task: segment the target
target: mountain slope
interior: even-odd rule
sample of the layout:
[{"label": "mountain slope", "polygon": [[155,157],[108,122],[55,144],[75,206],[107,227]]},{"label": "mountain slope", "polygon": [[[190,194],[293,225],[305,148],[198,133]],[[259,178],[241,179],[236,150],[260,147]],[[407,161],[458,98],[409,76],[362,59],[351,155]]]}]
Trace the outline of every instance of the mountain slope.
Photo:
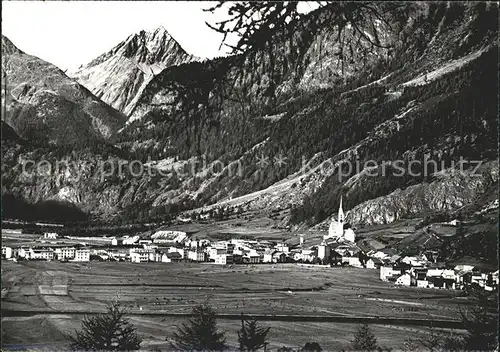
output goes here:
[{"label": "mountain slope", "polygon": [[[152,199],[152,204],[159,207],[169,202],[187,202],[190,206],[231,207],[244,206],[261,212],[286,209],[292,215],[286,219],[294,223],[309,222],[313,224],[322,221],[335,210],[341,193],[346,193],[345,202],[351,208],[368,200],[389,195],[397,189],[429,182],[434,171],[419,177],[363,177],[363,166],[340,181],[338,172],[323,172],[326,167],[359,160],[391,163],[400,160],[407,166],[414,158],[430,157],[447,168],[461,156],[477,160],[493,160],[497,157],[496,116],[497,97],[485,92],[498,89],[494,72],[497,60],[497,5],[491,4],[422,3],[401,22],[393,23],[402,30],[394,36],[386,36],[394,45],[392,55],[379,49],[367,63],[357,61],[355,54],[347,61],[346,74],[339,78],[338,60],[333,60],[335,32],[323,31],[305,46],[302,59],[293,66],[287,56],[287,43],[275,43],[277,55],[271,58],[266,51],[249,52],[241,56],[215,60],[204,63],[190,63],[167,69],[153,79],[144,92],[132,115],[138,122],[130,125],[119,135],[122,146],[128,148],[139,158],[152,157],[153,163],[165,168],[181,164],[191,165],[194,157],[199,166],[205,159],[208,166],[221,162],[227,167],[220,173],[198,171],[184,176],[180,186]],[[423,202],[403,215],[409,216],[429,210]],[[449,203],[459,206],[474,199],[468,196],[462,201],[460,196]],[[392,217],[393,210],[380,208],[376,211],[388,212],[379,219]],[[287,157],[285,165],[276,165],[274,157]],[[230,165],[241,165],[242,174],[231,172]],[[260,156],[268,157],[267,164],[261,167],[257,163]],[[460,193],[464,184],[454,184],[454,192]],[[364,214],[352,219],[367,218]]]},{"label": "mountain slope", "polygon": [[42,143],[51,143],[61,145],[86,145],[90,142],[103,142],[110,139],[118,129],[122,127],[126,118],[120,113],[105,104],[55,66],[36,57],[26,54],[20,50],[7,38],[2,35],[2,61],[4,85],[2,91],[2,100],[5,104],[5,115],[2,109],[2,120],[12,127],[21,137]]},{"label": "mountain slope", "polygon": [[[367,62],[359,62],[355,53],[348,60],[342,77],[334,52],[335,32],[328,28],[308,40],[307,33],[295,33],[291,44],[278,40],[273,44],[277,55],[273,56],[266,50],[253,50],[241,55],[168,67],[152,78],[143,91],[132,113],[133,121],[117,134],[117,144],[129,160],[143,160],[146,171],[135,176],[130,172],[105,174],[98,164],[107,158],[102,155],[68,155],[76,162],[75,171],[57,173],[51,177],[23,176],[15,166],[3,180],[7,188],[31,202],[46,199],[67,200],[105,219],[120,217],[126,221],[167,218],[181,210],[191,210],[193,216],[215,214],[222,216],[243,211],[258,217],[272,217],[278,212],[277,226],[310,226],[327,221],[336,210],[342,193],[350,221],[362,224],[382,223],[430,212],[451,211],[474,201],[498,179],[497,146],[497,96],[487,93],[499,89],[495,73],[497,68],[497,5],[492,3],[426,3],[417,5],[408,16],[394,22],[400,31],[383,37],[395,45],[391,53],[383,49],[374,51]],[[370,175],[364,161],[375,160],[377,170],[386,167],[390,172],[398,160],[407,169],[413,160],[422,160],[427,156],[445,166],[417,176]],[[455,177],[450,164],[462,157],[483,162],[485,167],[477,179],[473,179],[471,164]],[[339,166],[360,161],[361,168],[339,173]],[[304,36],[298,59],[287,55]],[[22,150],[21,156],[44,157],[49,153]],[[115,166],[124,160],[111,154],[109,163]],[[10,160],[14,166],[20,156],[15,154]],[[85,169],[88,158],[96,165]],[[423,168],[415,165],[415,173]]]},{"label": "mountain slope", "polygon": [[128,116],[134,108],[143,90],[153,77],[168,67],[196,60],[193,56],[187,54],[162,26],[152,32],[143,31],[132,35],[109,51],[98,57],[89,63],[80,67],[76,72],[69,74],[81,84],[86,87],[102,100]]}]

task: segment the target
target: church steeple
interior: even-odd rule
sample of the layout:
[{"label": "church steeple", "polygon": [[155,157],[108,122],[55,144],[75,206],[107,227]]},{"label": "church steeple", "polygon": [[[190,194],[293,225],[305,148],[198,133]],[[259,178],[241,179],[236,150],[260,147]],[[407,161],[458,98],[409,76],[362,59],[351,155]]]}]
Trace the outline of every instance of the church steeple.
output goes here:
[{"label": "church steeple", "polygon": [[341,194],[340,204],[338,212],[338,216],[337,221],[340,223],[344,223],[345,216],[343,211],[342,204],[342,196]]},{"label": "church steeple", "polygon": [[342,206],[342,202],[343,200],[341,195],[339,210],[338,211],[337,221],[336,222],[333,215],[332,217],[328,232],[328,235],[324,236],[324,239],[330,238],[334,238],[338,240],[343,238],[344,234],[344,225],[345,217]]}]

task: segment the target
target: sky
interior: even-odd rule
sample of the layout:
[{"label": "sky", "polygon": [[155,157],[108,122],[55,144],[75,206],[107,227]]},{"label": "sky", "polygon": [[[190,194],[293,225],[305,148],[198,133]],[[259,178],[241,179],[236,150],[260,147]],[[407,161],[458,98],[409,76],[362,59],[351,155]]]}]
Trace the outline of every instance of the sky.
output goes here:
[{"label": "sky", "polygon": [[[226,45],[219,50],[223,35],[209,28],[205,22],[213,23],[226,18],[227,12],[218,11],[214,14],[202,10],[217,4],[213,1],[2,1],[2,34],[8,37],[20,50],[54,64],[64,70],[74,70],[113,48],[132,34],[144,30],[153,30],[162,25],[170,34],[188,53],[201,58],[210,58],[229,54],[229,49]],[[315,8],[315,2],[299,2],[299,12],[308,12]],[[237,38],[233,37],[229,43],[234,45]]]},{"label": "sky", "polygon": [[185,1],[171,2],[143,1],[2,1],[2,34],[8,37],[20,50],[54,64],[64,70],[73,70],[109,50],[132,34],[144,30],[153,30],[162,25],[171,35],[189,53],[202,58],[211,58],[227,54],[228,47],[218,50],[223,36],[210,29],[204,22],[213,23],[223,17],[222,13],[214,15],[202,10],[211,6],[215,2],[189,2]]}]

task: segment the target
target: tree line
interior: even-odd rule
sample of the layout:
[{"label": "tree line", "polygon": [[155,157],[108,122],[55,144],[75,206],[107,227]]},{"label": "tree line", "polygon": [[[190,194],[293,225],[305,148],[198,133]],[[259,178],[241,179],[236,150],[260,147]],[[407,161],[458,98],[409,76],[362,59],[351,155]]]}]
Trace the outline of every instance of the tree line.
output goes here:
[{"label": "tree line", "polygon": [[[475,290],[471,294],[478,304],[468,311],[459,310],[466,333],[462,335],[451,333],[444,333],[431,328],[424,337],[417,339],[407,338],[404,344],[404,350],[410,352],[424,349],[429,351],[492,350],[498,347],[498,297],[496,293],[490,294]],[[71,342],[70,346],[74,350],[100,350],[119,351],[136,350],[141,349],[142,338],[126,316],[127,312],[120,304],[119,299],[108,304],[106,313],[94,315],[87,315],[83,318],[81,329],[68,336]],[[169,349],[177,351],[219,351],[231,349],[226,337],[226,332],[219,328],[217,322],[217,312],[209,303],[193,306],[192,316],[189,320],[175,327],[173,334],[169,341]],[[247,351],[268,350],[270,327],[262,326],[257,320],[250,317],[245,317],[242,312],[241,325],[237,333],[237,343],[239,351]],[[354,351],[392,351],[391,347],[381,346],[372,330],[366,323],[358,327],[351,341],[350,346]],[[323,347],[316,341],[308,341],[301,348],[296,349],[285,346],[278,348],[279,352],[306,351],[322,351]],[[326,350],[334,350],[335,346],[324,346]]]}]

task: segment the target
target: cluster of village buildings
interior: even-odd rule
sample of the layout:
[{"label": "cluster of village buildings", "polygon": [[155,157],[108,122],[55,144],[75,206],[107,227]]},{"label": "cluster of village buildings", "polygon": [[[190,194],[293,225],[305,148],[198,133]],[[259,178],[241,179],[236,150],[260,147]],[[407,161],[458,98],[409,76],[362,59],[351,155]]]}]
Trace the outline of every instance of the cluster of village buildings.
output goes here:
[{"label": "cluster of village buildings", "polygon": [[428,260],[427,255],[423,254],[418,256],[410,256],[404,257],[396,256],[395,261],[389,264],[385,263],[380,266],[380,279],[384,281],[391,281],[398,285],[426,288],[463,289],[475,286],[490,291],[498,290],[499,276],[499,270],[492,271],[479,266],[464,264],[455,265],[451,267],[443,264]]},{"label": "cluster of village buildings", "polygon": [[66,236],[60,239],[56,233],[46,233],[37,241],[41,244],[30,246],[22,246],[15,248],[7,246],[2,246],[2,258],[7,259],[76,261],[105,260],[139,262],[163,262],[167,263],[181,261],[208,262],[225,265],[232,264],[286,263],[295,262],[317,263],[326,262],[331,252],[326,244],[311,248],[302,247],[292,248],[284,243],[276,244],[269,241],[264,241],[240,239],[233,239],[226,241],[211,241],[207,239],[195,240],[190,240],[185,232],[177,231],[162,230],[156,232],[147,239],[142,239],[138,236],[110,237],[84,237]]},{"label": "cluster of village buildings", "polygon": [[262,240],[235,239],[216,241],[205,239],[193,240],[183,231],[162,230],[156,231],[147,239],[143,239],[139,236],[107,237],[84,237],[66,236],[62,239],[54,232],[46,233],[39,239],[40,245],[36,246],[12,248],[7,246],[2,246],[2,257],[6,259],[19,260],[51,260],[84,262],[92,260],[113,261],[128,261],[136,263],[151,262],[169,263],[182,261],[203,262],[225,265],[240,264],[283,263],[301,263],[331,266],[347,266],[380,270],[380,280],[391,281],[398,285],[432,288],[463,289],[469,286],[476,285],[487,290],[494,290],[498,288],[498,271],[492,272],[469,265],[457,265],[452,268],[436,262],[434,253],[403,257],[382,251],[363,251],[355,242],[355,234],[353,230],[344,226],[344,215],[341,204],[336,221],[332,220],[328,233],[319,244],[306,244],[302,235],[299,244],[293,245]]},{"label": "cluster of village buildings", "polygon": [[[273,263],[302,263],[332,266],[347,266],[380,270],[380,280],[390,281],[398,285],[432,288],[463,289],[471,285],[476,285],[487,290],[495,290],[498,286],[498,272],[489,272],[470,265],[460,265],[450,268],[435,262],[431,255],[408,256],[392,255],[382,251],[363,252],[355,243],[348,240],[326,236],[320,244],[307,246],[301,236],[299,245],[291,246],[285,243],[242,239],[234,239],[223,241],[211,241],[207,239],[195,240],[189,239],[186,233],[178,231],[157,231],[148,239],[142,239],[138,236],[110,237],[66,237],[61,239],[54,233],[46,233],[39,240],[41,245],[15,248],[2,245],[2,257],[6,259],[21,260],[49,260],[87,262],[91,260],[114,261],[127,261],[136,263],[153,262],[167,263],[184,261],[203,262],[223,265]],[[74,243],[68,246],[67,241]]]}]

